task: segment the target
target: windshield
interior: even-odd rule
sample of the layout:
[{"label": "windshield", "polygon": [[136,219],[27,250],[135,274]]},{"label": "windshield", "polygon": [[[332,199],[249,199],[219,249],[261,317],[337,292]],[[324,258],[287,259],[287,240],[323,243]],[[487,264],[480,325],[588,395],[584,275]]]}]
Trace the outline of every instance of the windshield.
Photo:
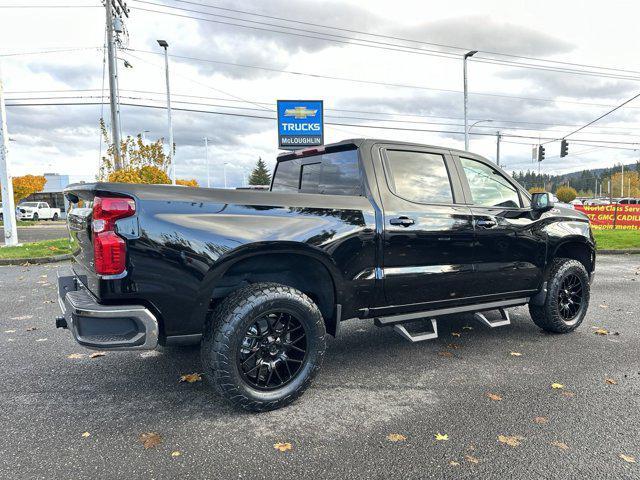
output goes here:
[{"label": "windshield", "polygon": [[25,203],[21,203],[20,206],[31,207],[37,207],[38,205],[38,203],[36,202],[23,202]]}]

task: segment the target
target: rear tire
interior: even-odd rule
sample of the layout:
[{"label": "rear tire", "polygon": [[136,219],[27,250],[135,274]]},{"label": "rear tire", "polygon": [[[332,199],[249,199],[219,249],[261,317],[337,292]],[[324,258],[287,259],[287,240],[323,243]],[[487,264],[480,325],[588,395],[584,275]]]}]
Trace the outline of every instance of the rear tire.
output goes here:
[{"label": "rear tire", "polygon": [[39,215],[36,213],[34,213],[33,217],[33,221],[38,221],[39,219]]},{"label": "rear tire", "polygon": [[201,356],[206,378],[212,382],[217,392],[233,404],[250,411],[266,411],[280,408],[296,400],[308,387],[320,369],[325,351],[325,326],[321,313],[313,301],[303,293],[291,287],[274,283],[258,283],[240,289],[232,293],[220,303],[206,322],[201,348]]},{"label": "rear tire", "polygon": [[583,264],[575,260],[560,258],[553,261],[547,283],[547,293],[544,305],[537,305],[529,304],[529,310],[534,323],[545,331],[556,333],[567,333],[576,329],[582,322],[588,309],[590,294],[589,276]]},{"label": "rear tire", "polygon": [[57,221],[58,219],[58,214],[56,213],[55,212],[52,218],[52,221]]}]

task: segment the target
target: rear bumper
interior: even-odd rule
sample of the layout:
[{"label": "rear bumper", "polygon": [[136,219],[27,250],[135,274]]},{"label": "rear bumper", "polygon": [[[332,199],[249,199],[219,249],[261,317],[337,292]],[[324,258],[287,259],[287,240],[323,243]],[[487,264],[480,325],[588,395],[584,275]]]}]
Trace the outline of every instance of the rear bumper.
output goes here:
[{"label": "rear bumper", "polygon": [[87,348],[103,350],[146,350],[155,349],[158,344],[159,329],[157,319],[146,307],[139,305],[102,305],[97,302],[95,297],[86,289],[75,275],[70,272],[58,272],[58,300],[65,321],[61,318],[56,320],[56,326],[66,326],[72,333],[76,341]]}]

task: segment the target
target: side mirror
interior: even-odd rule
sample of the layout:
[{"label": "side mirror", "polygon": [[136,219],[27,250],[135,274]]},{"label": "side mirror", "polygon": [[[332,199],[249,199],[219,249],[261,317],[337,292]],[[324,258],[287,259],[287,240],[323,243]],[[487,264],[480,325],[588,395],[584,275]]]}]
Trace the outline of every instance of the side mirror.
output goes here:
[{"label": "side mirror", "polygon": [[538,212],[542,213],[550,210],[553,208],[554,204],[553,198],[551,194],[547,192],[542,192],[540,193],[533,193],[531,202],[532,206],[532,210]]}]

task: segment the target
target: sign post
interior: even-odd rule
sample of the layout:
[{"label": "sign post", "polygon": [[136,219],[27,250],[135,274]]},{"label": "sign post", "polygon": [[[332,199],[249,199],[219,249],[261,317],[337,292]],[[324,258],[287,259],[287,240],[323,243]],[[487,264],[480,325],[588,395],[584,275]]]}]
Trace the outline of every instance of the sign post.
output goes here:
[{"label": "sign post", "polygon": [[324,127],[323,104],[323,100],[277,100],[278,126],[278,145],[280,149],[289,150],[295,150],[303,148],[323,145],[324,141]]}]

